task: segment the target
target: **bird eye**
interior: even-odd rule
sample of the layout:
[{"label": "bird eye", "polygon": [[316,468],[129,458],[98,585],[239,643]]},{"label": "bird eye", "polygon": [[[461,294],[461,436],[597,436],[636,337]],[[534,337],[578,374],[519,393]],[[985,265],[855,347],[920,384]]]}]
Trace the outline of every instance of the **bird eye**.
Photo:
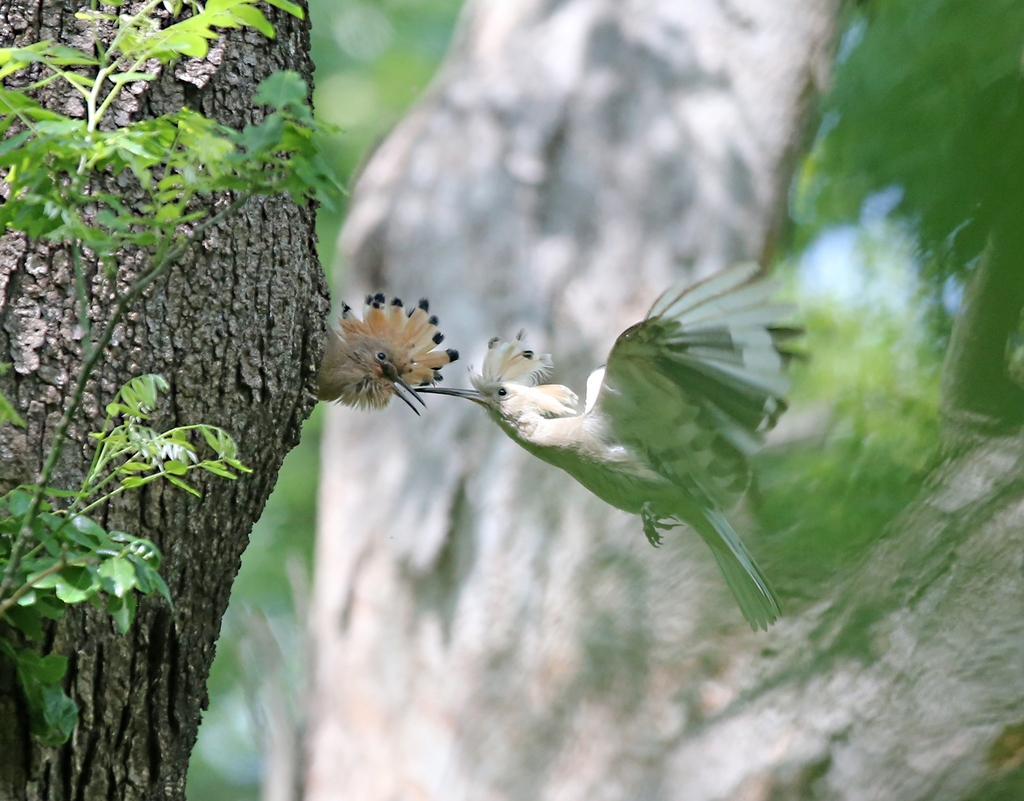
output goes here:
[{"label": "bird eye", "polygon": [[376,359],[381,362],[383,362],[387,361],[387,355],[383,352],[378,352],[376,355]]},{"label": "bird eye", "polygon": [[503,397],[507,395],[507,390],[504,388],[499,388],[497,392],[497,395]]}]

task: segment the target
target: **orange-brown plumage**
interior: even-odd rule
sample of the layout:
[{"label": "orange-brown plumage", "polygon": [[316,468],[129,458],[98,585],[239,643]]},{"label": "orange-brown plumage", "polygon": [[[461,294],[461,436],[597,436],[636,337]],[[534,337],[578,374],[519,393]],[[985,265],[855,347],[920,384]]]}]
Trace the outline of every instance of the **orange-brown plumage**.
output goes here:
[{"label": "orange-brown plumage", "polygon": [[423,298],[415,309],[406,312],[400,299],[394,297],[389,304],[382,293],[367,297],[361,320],[344,304],[339,330],[330,329],[319,376],[319,399],[364,408],[384,408],[396,393],[411,407],[410,396],[415,399],[412,387],[427,386],[441,380],[440,367],[458,359],[458,352],[452,349],[436,350],[444,336],[437,330],[438,318],[429,315],[429,303]]}]

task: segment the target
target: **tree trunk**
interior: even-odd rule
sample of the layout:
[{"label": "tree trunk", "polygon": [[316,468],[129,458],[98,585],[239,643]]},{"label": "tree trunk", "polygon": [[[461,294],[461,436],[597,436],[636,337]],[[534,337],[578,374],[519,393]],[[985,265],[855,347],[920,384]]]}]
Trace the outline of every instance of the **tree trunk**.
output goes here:
[{"label": "tree trunk", "polygon": [[[45,650],[70,656],[66,687],[81,709],[80,722],[68,744],[46,749],[30,738],[25,707],[7,664],[0,665],[0,799],[183,799],[188,760],[206,698],[206,681],[223,615],[251,526],[260,514],[286,452],[298,441],[301,422],[309,414],[327,304],[325,283],[315,253],[313,209],[279,198],[250,201],[240,214],[216,228],[146,294],[122,324],[88,391],[55,478],[58,485],[77,486],[92,457],[86,434],[102,425],[104,407],[127,378],[151,371],[163,375],[172,386],[153,423],[162,427],[201,422],[224,426],[240,444],[240,457],[254,472],[235,483],[216,478],[201,482],[202,501],[159,483],[125,495],[106,512],[106,525],[150,538],[161,548],[174,607],[153,599],[141,602],[136,622],[127,635],[119,636],[110,617],[90,608],[71,608],[47,640]],[[25,418],[27,429],[0,428],[0,486],[34,481],[81,362],[69,251],[53,246],[28,244],[21,236],[7,234],[0,242],[0,361],[14,363],[0,387]],[[122,119],[158,115],[187,106],[235,127],[256,121],[251,100],[256,84],[276,69],[293,69],[310,79],[308,26],[288,15],[272,15],[279,36],[273,42],[254,32],[230,32],[203,61],[191,59],[168,68],[140,95],[127,95],[117,113]],[[48,39],[70,42],[82,35],[70,7],[48,0],[14,0],[0,9],[0,43],[6,46]],[[101,329],[111,306],[103,276],[89,275],[92,326]],[[48,95],[43,101],[58,104],[67,99]]]},{"label": "tree trunk", "polygon": [[[789,616],[766,636],[750,633],[706,549],[692,536],[670,538],[658,552],[646,544],[638,519],[607,507],[565,475],[521,451],[472,405],[435,397],[421,420],[399,407],[374,415],[333,408],[326,417],[313,626],[316,654],[307,790],[310,801],[341,799],[697,799],[799,797],[796,787],[829,773],[828,750],[848,724],[821,713],[800,719],[804,683],[841,693],[805,638],[826,613],[820,608]],[[557,380],[581,390],[588,371],[602,362],[618,332],[642,317],[654,297],[673,280],[705,276],[737,260],[769,257],[784,220],[792,169],[806,139],[809,112],[828,74],[839,2],[780,0],[769,3],[614,3],[592,0],[552,3],[475,0],[465,9],[455,47],[428,100],[408,116],[374,156],[356,188],[343,239],[357,298],[367,288],[431,298],[448,340],[479,366],[487,339],[526,327],[536,349],[555,354]],[[447,383],[465,385],[461,369],[447,369]]]}]

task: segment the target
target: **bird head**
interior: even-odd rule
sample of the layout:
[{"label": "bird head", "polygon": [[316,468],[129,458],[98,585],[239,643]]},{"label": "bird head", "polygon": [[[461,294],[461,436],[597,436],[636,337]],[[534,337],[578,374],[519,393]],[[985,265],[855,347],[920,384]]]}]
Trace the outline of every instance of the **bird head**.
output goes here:
[{"label": "bird head", "polygon": [[429,314],[429,302],[423,298],[415,309],[406,311],[399,297],[389,302],[382,293],[367,297],[362,320],[356,316],[348,305],[344,304],[338,332],[330,328],[319,376],[319,398],[362,408],[384,408],[395,394],[418,414],[416,403],[424,403],[413,388],[430,386],[441,379],[440,368],[458,359],[458,352],[452,349],[437,350],[444,337],[437,329],[438,318]]},{"label": "bird head", "polygon": [[538,385],[539,381],[546,377],[552,368],[551,357],[546,354],[537,354],[524,345],[525,332],[521,331],[513,341],[503,341],[496,337],[488,343],[488,350],[480,373],[470,370],[470,380],[474,389],[424,387],[416,390],[421,393],[441,394],[465,398],[485,407],[498,420],[514,425],[531,416],[544,418],[563,417],[577,414],[577,396],[566,387],[553,384]]}]

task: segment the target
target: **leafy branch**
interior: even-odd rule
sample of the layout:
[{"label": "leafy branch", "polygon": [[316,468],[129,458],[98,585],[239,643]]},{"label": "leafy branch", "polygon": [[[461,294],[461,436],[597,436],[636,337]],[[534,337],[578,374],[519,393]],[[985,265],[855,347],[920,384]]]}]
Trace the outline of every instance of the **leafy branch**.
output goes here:
[{"label": "leafy branch", "polygon": [[[277,72],[258,85],[254,103],[268,108],[262,122],[235,131],[185,107],[174,113],[117,127],[109,124],[109,113],[126,86],[156,79],[160,68],[183,56],[204,57],[221,29],[251,27],[272,38],[275,30],[253,0],[147,0],[132,14],[101,12],[96,5],[75,15],[91,25],[92,47],[86,51],[44,41],[23,47],[0,49],[0,81],[27,70],[34,80],[22,89],[0,86],[0,168],[8,197],[0,206],[0,231],[16,231],[69,248],[74,266],[77,312],[82,332],[82,365],[36,482],[0,495],[0,617],[30,640],[42,640],[42,621],[60,619],[66,605],[86,601],[107,609],[122,633],[134,620],[137,594],[171,596],[158,571],[161,555],[153,543],[125,532],[107,531],[90,516],[119,494],[161,480],[198,496],[199,491],[185,479],[198,471],[233,480],[247,471],[228,432],[200,423],[159,432],[145,424],[167,382],[152,374],[128,381],[108,408],[90,469],[79,490],[51,488],[54,471],[89,382],[123,317],[141,295],[211,229],[238,212],[252,196],[288,193],[297,203],[316,198],[327,204],[340,187],[318,152],[322,130],[314,123],[305,82],[294,72]],[[47,744],[64,742],[74,727],[78,709],[61,687],[67,660],[55,655],[43,656],[0,635],[0,651],[14,661],[32,713],[33,731]],[[90,323],[85,264],[98,264],[113,289],[114,302],[95,341]],[[30,92],[59,81],[84,100],[84,119],[66,116],[43,107]],[[15,409],[0,393],[0,424],[25,425]],[[270,5],[300,18],[302,8],[286,0],[267,0]],[[137,254],[135,271],[122,276],[119,266],[129,254]],[[170,25],[156,16],[160,8],[170,13]],[[132,186],[132,200],[124,198],[124,185]],[[119,9],[123,0],[104,4]]]},{"label": "leafy branch", "polygon": [[14,543],[0,582],[0,601],[10,588],[19,565],[22,549],[32,536],[33,526],[42,504],[43,490],[49,483],[66,440],[69,427],[81,404],[88,381],[110,342],[116,327],[135,299],[196,241],[210,228],[227,218],[248,200],[248,195],[238,199],[218,214],[196,227],[190,237],[137,277],[128,290],[118,298],[107,323],[98,341],[87,349],[89,354],[84,361],[70,399],[58,424],[34,493],[26,513],[22,527]]},{"label": "leafy branch", "polygon": [[[159,392],[168,388],[166,381],[158,375],[145,375],[128,381],[108,407],[104,428],[90,436],[97,442],[93,460],[79,490],[55,489],[44,484],[19,486],[0,497],[0,558],[7,586],[0,594],[0,619],[19,629],[28,640],[42,641],[44,619],[59,620],[68,605],[85,601],[108,611],[122,634],[131,626],[137,607],[137,595],[161,594],[170,604],[169,589],[158,571],[162,555],[151,541],[120,531],[108,531],[88,514],[121,493],[162,479],[197,496],[200,492],[183,478],[198,470],[232,480],[249,471],[237,458],[237,445],[225,430],[209,425],[180,426],[161,433],[145,425],[156,406]],[[59,686],[65,671],[54,669],[55,662],[40,662],[34,651],[0,638],[0,650],[16,662],[32,715],[34,732],[45,742],[56,745],[69,735],[77,709]],[[56,696],[49,686],[55,684],[60,691]],[[15,546],[27,549],[16,553]]]}]

